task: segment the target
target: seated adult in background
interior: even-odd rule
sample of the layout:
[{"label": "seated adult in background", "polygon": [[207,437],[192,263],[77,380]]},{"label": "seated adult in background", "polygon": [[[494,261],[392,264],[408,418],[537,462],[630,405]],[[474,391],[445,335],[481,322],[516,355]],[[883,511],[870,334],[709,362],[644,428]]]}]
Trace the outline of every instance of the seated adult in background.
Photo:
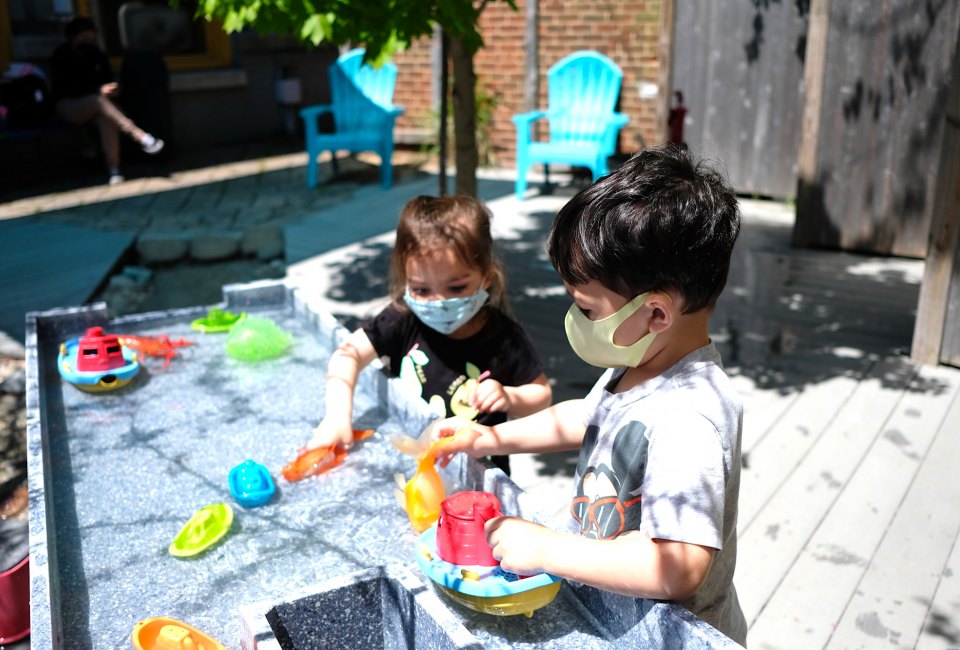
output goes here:
[{"label": "seated adult in background", "polygon": [[119,132],[122,131],[136,141],[147,154],[157,154],[164,146],[163,141],[144,131],[135,124],[110,100],[119,93],[119,85],[113,81],[113,73],[106,55],[98,46],[95,24],[89,17],[77,16],[68,23],[65,31],[66,41],[55,49],[52,62],[53,91],[56,98],[56,110],[60,117],[70,123],[80,125],[96,120],[104,153],[109,170],[109,185],[121,183],[124,179],[119,170],[120,155]]}]

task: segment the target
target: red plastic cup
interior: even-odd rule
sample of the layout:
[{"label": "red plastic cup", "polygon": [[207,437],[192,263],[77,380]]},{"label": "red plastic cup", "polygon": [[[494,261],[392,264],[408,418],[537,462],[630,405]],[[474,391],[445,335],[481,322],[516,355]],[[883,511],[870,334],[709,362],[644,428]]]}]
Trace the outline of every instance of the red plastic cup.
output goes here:
[{"label": "red plastic cup", "polygon": [[443,500],[436,535],[437,553],[441,559],[455,565],[495,566],[500,563],[493,558],[491,547],[487,544],[483,525],[491,518],[502,515],[500,502],[493,493],[478,491],[461,491]]},{"label": "red plastic cup", "polygon": [[29,591],[29,555],[12,568],[0,574],[0,644],[12,643],[26,637],[30,632]]}]

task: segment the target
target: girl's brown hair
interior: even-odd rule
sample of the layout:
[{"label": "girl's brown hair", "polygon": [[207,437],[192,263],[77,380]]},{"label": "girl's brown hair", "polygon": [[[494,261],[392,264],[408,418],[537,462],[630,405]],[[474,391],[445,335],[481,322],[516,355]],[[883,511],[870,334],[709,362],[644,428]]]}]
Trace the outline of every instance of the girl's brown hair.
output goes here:
[{"label": "girl's brown hair", "polygon": [[402,210],[397,227],[395,244],[390,263],[390,287],[394,305],[403,310],[407,309],[403,299],[407,281],[406,271],[407,261],[412,257],[447,248],[453,249],[460,260],[469,267],[478,269],[490,280],[488,305],[508,314],[504,272],[494,252],[490,227],[490,212],[478,199],[466,195],[448,196],[439,198],[421,195],[409,201]]}]

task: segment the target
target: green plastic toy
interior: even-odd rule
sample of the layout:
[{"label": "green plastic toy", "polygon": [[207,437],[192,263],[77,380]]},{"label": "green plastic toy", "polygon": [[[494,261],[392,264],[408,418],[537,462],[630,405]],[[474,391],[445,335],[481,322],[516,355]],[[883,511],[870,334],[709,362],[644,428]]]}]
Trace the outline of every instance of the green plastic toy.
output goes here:
[{"label": "green plastic toy", "polygon": [[247,315],[245,312],[239,314],[235,314],[229,311],[224,311],[217,308],[209,309],[207,316],[202,318],[197,319],[191,322],[191,327],[195,330],[205,333],[216,333],[225,332],[229,330],[235,325],[246,319]]},{"label": "green plastic toy", "polygon": [[257,361],[271,359],[281,356],[288,348],[292,340],[292,335],[282,329],[269,319],[257,317],[248,317],[242,322],[233,327],[228,334],[226,342],[226,351],[233,358],[246,361]]},{"label": "green plastic toy", "polygon": [[234,516],[232,508],[227,503],[217,503],[203,507],[196,511],[176,536],[168,549],[169,553],[176,557],[187,557],[199,554],[213,545],[226,535],[232,524]]}]

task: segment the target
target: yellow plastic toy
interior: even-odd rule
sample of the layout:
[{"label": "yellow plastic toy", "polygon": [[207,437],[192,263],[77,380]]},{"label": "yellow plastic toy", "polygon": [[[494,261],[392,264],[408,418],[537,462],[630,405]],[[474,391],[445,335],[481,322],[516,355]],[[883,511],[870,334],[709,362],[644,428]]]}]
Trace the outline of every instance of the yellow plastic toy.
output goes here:
[{"label": "yellow plastic toy", "polygon": [[232,508],[227,503],[216,503],[204,507],[195,512],[178,533],[168,548],[168,552],[175,557],[188,557],[196,555],[208,549],[225,536],[232,524],[234,516]]},{"label": "yellow plastic toy", "polygon": [[395,434],[390,439],[392,444],[400,451],[417,459],[417,470],[408,482],[401,473],[394,476],[399,488],[394,491],[401,507],[407,512],[409,520],[415,532],[421,533],[435,523],[439,517],[441,504],[445,496],[445,488],[435,467],[436,460],[438,453],[456,439],[457,435],[429,443],[434,425],[430,425],[417,439]]},{"label": "yellow plastic toy", "polygon": [[468,608],[484,613],[499,616],[523,615],[531,618],[533,613],[551,603],[557,595],[561,587],[561,579],[546,572],[522,577],[502,570],[499,566],[492,567],[455,565],[443,560],[436,551],[436,527],[431,526],[420,535],[416,559],[421,569],[440,589],[444,594]]},{"label": "yellow plastic toy", "polygon": [[185,623],[168,617],[155,617],[142,620],[136,624],[131,636],[132,645],[137,650],[228,650],[224,646],[208,635]]}]

